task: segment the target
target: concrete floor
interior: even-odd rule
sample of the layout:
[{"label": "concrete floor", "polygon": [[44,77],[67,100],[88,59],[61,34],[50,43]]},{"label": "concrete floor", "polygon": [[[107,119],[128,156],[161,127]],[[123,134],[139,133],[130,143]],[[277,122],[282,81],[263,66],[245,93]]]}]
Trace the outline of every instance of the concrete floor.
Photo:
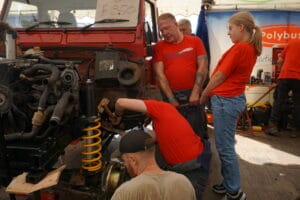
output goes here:
[{"label": "concrete floor", "polygon": [[[239,132],[236,136],[236,151],[239,157],[242,189],[247,194],[247,198],[251,200],[263,200],[267,199],[274,200],[300,200],[300,137],[296,138],[289,138],[289,132],[284,132],[280,137],[276,137],[267,135],[262,132],[257,132],[252,134],[245,132]],[[212,149],[213,153],[209,183],[203,196],[203,200],[218,200],[222,198],[222,196],[214,194],[211,190],[212,185],[219,183],[222,179],[220,173],[220,162],[215,149],[213,131],[210,134],[210,140],[212,144]]]},{"label": "concrete floor", "polygon": [[[247,194],[248,199],[253,200],[300,200],[300,137],[296,138],[290,138],[287,131],[279,137],[268,136],[261,132],[257,132],[252,134],[245,132],[238,132],[236,136],[236,150],[239,157],[240,165],[242,188]],[[220,164],[214,143],[214,135],[212,129],[209,134],[213,154],[209,181],[205,192],[203,195],[203,200],[221,200],[223,196],[214,194],[211,190],[211,186],[221,181],[220,168]],[[80,151],[80,147],[72,145],[68,147],[68,152],[72,152],[71,154],[67,154],[66,158],[67,162],[74,162],[74,161],[77,156],[74,152]],[[0,194],[0,200],[6,200],[9,198],[2,187]],[[21,200],[25,198],[17,198]]]}]

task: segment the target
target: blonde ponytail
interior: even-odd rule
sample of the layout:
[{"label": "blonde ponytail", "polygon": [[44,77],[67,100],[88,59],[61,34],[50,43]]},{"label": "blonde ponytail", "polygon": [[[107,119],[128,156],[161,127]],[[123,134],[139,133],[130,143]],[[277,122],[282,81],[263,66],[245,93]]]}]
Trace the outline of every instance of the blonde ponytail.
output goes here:
[{"label": "blonde ponytail", "polygon": [[255,46],[257,56],[261,55],[262,51],[262,33],[259,27],[256,26],[254,20],[253,16],[248,12],[239,12],[235,14],[230,17],[229,22],[239,26],[239,25],[243,25],[244,26],[246,31],[251,35],[249,43],[253,44],[254,48]]},{"label": "blonde ponytail", "polygon": [[261,29],[257,26],[255,26],[253,32],[252,37],[250,43],[253,44],[256,50],[258,56],[260,56],[262,52],[262,33]]}]

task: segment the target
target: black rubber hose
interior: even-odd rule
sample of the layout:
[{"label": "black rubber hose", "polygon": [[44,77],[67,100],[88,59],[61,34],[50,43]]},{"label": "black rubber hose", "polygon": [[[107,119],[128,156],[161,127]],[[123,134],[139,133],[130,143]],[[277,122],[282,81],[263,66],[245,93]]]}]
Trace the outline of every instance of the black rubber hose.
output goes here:
[{"label": "black rubber hose", "polygon": [[[55,127],[52,126],[52,125],[48,125],[50,126],[46,129],[47,130],[42,133],[44,134],[38,135],[34,138],[36,139],[42,139],[48,136],[52,131],[52,129],[53,131]],[[47,119],[49,116],[49,115],[53,113],[55,106],[53,105],[48,107],[47,108],[44,112],[45,118],[46,121]]]},{"label": "black rubber hose", "polygon": [[56,70],[52,70],[51,76],[50,77],[43,80],[43,82],[44,84],[52,87],[58,80],[60,77],[60,71],[55,67],[53,68]]},{"label": "black rubber hose", "polygon": [[39,125],[39,127],[35,126],[33,128],[32,126],[32,131],[27,133],[23,133],[19,139],[22,140],[26,140],[31,139],[36,135],[37,135],[41,128]]},{"label": "black rubber hose", "polygon": [[44,90],[40,98],[38,106],[38,110],[42,111],[45,110],[46,104],[48,98],[49,92],[50,94],[50,90],[48,86],[44,89]]},{"label": "black rubber hose", "polygon": [[50,105],[52,106],[48,106],[46,110],[44,111],[45,121],[50,115],[51,114],[52,114],[55,108],[55,105]]},{"label": "black rubber hose", "polygon": [[38,110],[44,111],[43,110],[45,109],[48,96],[50,92],[50,87],[54,87],[53,86],[60,77],[60,70],[56,67],[52,65],[48,64],[37,64],[33,66],[33,67],[26,70],[24,70],[23,74],[26,76],[32,77],[34,79],[35,76],[41,76],[35,73],[39,70],[44,70],[50,73],[50,77],[44,79],[43,82],[43,83],[47,85],[41,96],[40,101],[39,99]]},{"label": "black rubber hose", "polygon": [[[5,136],[5,140],[7,141],[22,140],[26,140],[31,139],[35,136],[37,135],[41,128],[42,127],[33,126],[31,132],[24,133],[22,132],[18,133],[14,133],[6,135]],[[53,111],[54,107],[55,106],[50,106],[45,110],[44,114],[45,120],[49,114]]]},{"label": "black rubber hose", "polygon": [[91,79],[90,78],[90,71],[91,67],[95,60],[96,59],[92,59],[87,65],[86,69],[85,80]]},{"label": "black rubber hose", "polygon": [[[54,68],[54,65],[48,64],[34,64],[33,66],[29,68],[24,70],[25,71],[21,72],[27,76],[28,76],[32,77],[35,76],[38,70],[45,70],[50,73],[52,72],[52,68]],[[53,67],[50,67],[51,66]]]},{"label": "black rubber hose", "polygon": [[17,140],[30,139],[34,137],[38,132],[40,129],[40,127],[33,127],[31,132],[25,133],[21,133],[23,132],[8,134],[4,136],[6,141],[12,141]]},{"label": "black rubber hose", "polygon": [[52,126],[50,123],[50,125],[47,129],[47,130],[43,132],[44,133],[35,137],[35,138],[39,140],[42,139],[46,138],[46,137],[52,133],[56,128],[59,128],[56,126]]},{"label": "black rubber hose", "polygon": [[54,126],[60,125],[59,124],[63,116],[67,106],[68,106],[68,104],[72,98],[72,94],[69,92],[65,92],[59,100],[54,110],[50,120],[50,124]]},{"label": "black rubber hose", "polygon": [[43,80],[44,84],[52,85],[59,79],[60,71],[58,68],[53,65],[49,64],[35,64],[34,66],[26,70],[24,70],[23,74],[25,74],[27,76],[34,78],[35,74],[38,70],[44,70],[50,73],[50,77]]}]

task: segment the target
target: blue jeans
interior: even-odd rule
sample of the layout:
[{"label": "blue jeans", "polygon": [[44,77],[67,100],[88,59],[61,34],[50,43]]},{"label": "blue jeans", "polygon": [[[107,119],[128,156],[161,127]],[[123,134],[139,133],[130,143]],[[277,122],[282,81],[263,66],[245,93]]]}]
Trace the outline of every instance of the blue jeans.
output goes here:
[{"label": "blue jeans", "polygon": [[212,110],[213,114],[214,122],[216,147],[221,161],[221,173],[223,177],[223,184],[227,191],[232,192],[237,192],[240,188],[240,177],[239,166],[237,156],[235,150],[235,135],[237,119],[245,107],[246,105],[246,100],[244,94],[234,97],[227,98],[215,95],[211,97]]}]

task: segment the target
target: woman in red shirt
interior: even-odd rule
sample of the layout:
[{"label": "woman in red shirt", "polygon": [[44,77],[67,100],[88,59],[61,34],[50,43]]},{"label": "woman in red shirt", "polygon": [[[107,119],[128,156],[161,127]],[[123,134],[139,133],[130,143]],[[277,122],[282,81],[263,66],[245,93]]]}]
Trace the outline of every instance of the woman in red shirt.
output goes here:
[{"label": "woman in red shirt", "polygon": [[211,97],[212,108],[214,119],[216,146],[221,162],[221,171],[223,178],[223,183],[213,186],[213,190],[217,193],[226,195],[225,199],[236,200],[242,200],[246,199],[246,194],[240,189],[240,177],[238,161],[234,146],[234,139],[236,127],[236,122],[240,114],[246,105],[246,101],[244,93],[245,85],[249,80],[253,68],[257,58],[261,54],[262,48],[262,37],[261,30],[256,26],[252,15],[248,12],[240,12],[233,15],[229,20],[229,29],[228,34],[234,45],[222,56],[213,73],[209,83],[201,95],[200,102],[202,104],[206,102],[209,96]]}]

